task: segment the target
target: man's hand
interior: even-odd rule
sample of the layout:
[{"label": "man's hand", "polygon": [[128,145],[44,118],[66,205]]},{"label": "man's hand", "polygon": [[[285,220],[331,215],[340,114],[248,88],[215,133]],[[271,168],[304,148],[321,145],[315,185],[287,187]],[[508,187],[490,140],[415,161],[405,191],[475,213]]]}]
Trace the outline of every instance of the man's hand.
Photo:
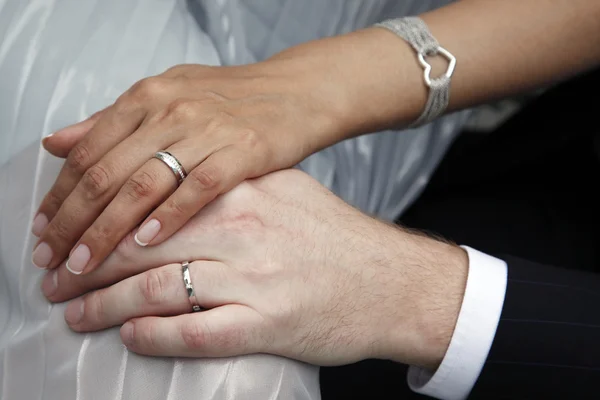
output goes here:
[{"label": "man's hand", "polygon": [[[304,173],[288,170],[243,183],[205,208],[180,231],[161,245],[150,248],[136,247],[130,234],[100,268],[85,276],[75,276],[66,271],[64,265],[49,273],[43,284],[43,291],[51,301],[63,301],[100,287],[115,284],[89,293],[71,303],[66,310],[67,323],[76,331],[93,331],[124,324],[121,330],[122,340],[134,352],[151,355],[199,357],[218,357],[260,352],[276,354],[320,365],[338,365],[368,358],[383,358],[434,368],[439,364],[448,346],[462,301],[467,272],[467,259],[463,249],[419,235],[409,233],[366,216],[343,202]],[[200,304],[209,311],[192,313],[182,277],[180,261],[194,260],[190,265],[191,278]]]}]

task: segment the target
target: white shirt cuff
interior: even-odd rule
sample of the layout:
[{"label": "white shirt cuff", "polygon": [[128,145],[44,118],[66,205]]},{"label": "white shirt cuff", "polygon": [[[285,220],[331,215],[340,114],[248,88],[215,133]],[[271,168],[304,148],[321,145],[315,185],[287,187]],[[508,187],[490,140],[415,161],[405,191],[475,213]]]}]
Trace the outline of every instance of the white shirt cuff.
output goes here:
[{"label": "white shirt cuff", "polygon": [[490,256],[465,246],[461,246],[467,251],[469,260],[469,269],[465,293],[455,329],[446,353],[442,362],[435,373],[416,367],[410,367],[408,373],[408,384],[413,391],[425,395],[446,400],[464,399],[468,396],[479,376],[487,357],[494,338],[502,310],[505,296],[507,280],[507,267],[504,261]]}]

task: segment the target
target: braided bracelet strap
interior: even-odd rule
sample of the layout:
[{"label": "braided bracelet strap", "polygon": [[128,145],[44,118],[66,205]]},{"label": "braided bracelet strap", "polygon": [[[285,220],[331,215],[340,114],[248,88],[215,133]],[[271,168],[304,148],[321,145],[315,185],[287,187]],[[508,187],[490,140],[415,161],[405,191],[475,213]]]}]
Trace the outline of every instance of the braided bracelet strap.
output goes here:
[{"label": "braided bracelet strap", "polygon": [[[412,46],[417,53],[417,57],[420,64],[424,70],[424,81],[429,90],[428,100],[422,113],[409,127],[415,127],[423,125],[432,121],[444,113],[449,103],[450,87],[451,80],[456,64],[456,58],[449,52],[439,45],[438,41],[432,35],[424,21],[417,17],[402,18],[387,20],[377,24],[374,26],[387,29],[398,35]],[[425,57],[440,55],[445,57],[449,62],[447,70],[443,75],[435,79],[431,79],[431,65],[426,61]]]}]

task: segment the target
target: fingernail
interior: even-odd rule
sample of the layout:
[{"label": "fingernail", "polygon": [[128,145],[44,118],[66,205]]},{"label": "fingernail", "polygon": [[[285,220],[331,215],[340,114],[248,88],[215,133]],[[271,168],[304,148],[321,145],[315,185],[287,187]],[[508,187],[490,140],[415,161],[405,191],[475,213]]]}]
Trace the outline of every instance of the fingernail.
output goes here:
[{"label": "fingernail", "polygon": [[48,219],[45,214],[42,213],[38,213],[35,217],[32,224],[32,232],[36,237],[40,237],[41,234],[48,224]]},{"label": "fingernail", "polygon": [[124,344],[128,347],[130,347],[133,343],[134,325],[132,322],[128,321],[122,326],[120,331],[122,340]]},{"label": "fingernail", "polygon": [[53,136],[54,134],[54,132],[51,132],[51,133],[47,135],[42,138],[42,142],[43,142],[47,141],[45,140]]},{"label": "fingernail", "polygon": [[148,245],[157,235],[160,231],[161,225],[159,221],[154,218],[146,223],[139,229],[134,238],[137,244],[143,247]]},{"label": "fingernail", "polygon": [[53,253],[51,247],[46,243],[42,241],[34,250],[32,256],[32,262],[35,266],[39,268],[46,269],[49,265],[53,257]]},{"label": "fingernail", "polygon": [[43,293],[46,297],[51,297],[55,293],[58,288],[58,274],[55,269],[47,273],[43,280],[42,284],[41,289]]},{"label": "fingernail", "polygon": [[76,325],[82,320],[84,312],[84,303],[83,299],[79,298],[71,302],[67,307],[65,313],[65,319],[69,325]]},{"label": "fingernail", "polygon": [[66,268],[72,273],[76,275],[80,275],[83,271],[88,263],[91,257],[91,253],[89,247],[84,244],[78,245],[69,258],[66,263]]}]

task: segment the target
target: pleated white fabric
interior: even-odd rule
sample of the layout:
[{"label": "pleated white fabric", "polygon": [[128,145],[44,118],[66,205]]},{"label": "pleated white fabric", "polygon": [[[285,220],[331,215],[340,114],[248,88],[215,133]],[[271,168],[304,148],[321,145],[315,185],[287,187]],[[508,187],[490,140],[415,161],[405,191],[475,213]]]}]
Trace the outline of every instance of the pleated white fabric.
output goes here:
[{"label": "pleated white fabric", "polygon": [[[179,63],[234,64],[259,60],[289,45],[321,36],[353,30],[384,18],[421,12],[447,1],[347,0],[251,0],[245,1],[207,0],[0,0],[0,400],[16,400],[217,399],[319,399],[318,368],[275,356],[259,355],[217,360],[191,360],[141,357],[130,353],[121,345],[117,329],[86,335],[70,332],[63,320],[64,305],[49,305],[38,290],[43,273],[31,265],[30,257],[34,240],[29,231],[34,211],[56,177],[62,163],[39,148],[41,137],[83,118],[109,104],[135,81]],[[392,219],[417,196],[465,118],[465,114],[454,114],[422,129],[400,133],[390,132],[347,141],[310,158],[300,165],[355,206]]]}]

